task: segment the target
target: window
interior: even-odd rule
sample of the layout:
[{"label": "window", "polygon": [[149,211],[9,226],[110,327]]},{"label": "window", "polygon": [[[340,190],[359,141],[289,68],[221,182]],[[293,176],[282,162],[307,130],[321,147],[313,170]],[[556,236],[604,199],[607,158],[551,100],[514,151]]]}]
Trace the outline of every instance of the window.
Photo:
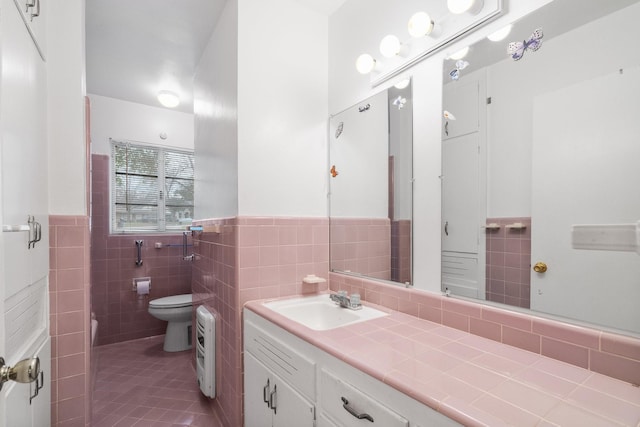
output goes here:
[{"label": "window", "polygon": [[111,233],[142,232],[160,232],[184,230],[185,226],[191,224],[194,210],[194,157],[192,152],[182,151],[167,148],[133,144],[126,142],[113,141],[112,148],[111,203]]}]

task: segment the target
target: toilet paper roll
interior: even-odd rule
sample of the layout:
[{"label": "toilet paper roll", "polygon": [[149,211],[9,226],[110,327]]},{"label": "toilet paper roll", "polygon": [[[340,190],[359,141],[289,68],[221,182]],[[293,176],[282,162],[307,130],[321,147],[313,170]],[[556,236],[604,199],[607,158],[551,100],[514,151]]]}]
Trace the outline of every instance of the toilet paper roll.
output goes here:
[{"label": "toilet paper roll", "polygon": [[137,284],[137,294],[140,295],[148,295],[149,293],[150,285],[150,281],[138,281]]}]

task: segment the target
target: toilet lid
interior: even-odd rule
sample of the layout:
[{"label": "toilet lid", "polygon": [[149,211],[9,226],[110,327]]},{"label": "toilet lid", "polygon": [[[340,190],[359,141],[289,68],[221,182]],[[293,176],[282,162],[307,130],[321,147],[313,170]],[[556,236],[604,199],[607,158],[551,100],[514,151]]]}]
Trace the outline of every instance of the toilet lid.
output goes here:
[{"label": "toilet lid", "polygon": [[177,295],[159,298],[150,301],[148,306],[155,308],[175,308],[184,307],[192,305],[192,294],[184,294],[180,295]]}]

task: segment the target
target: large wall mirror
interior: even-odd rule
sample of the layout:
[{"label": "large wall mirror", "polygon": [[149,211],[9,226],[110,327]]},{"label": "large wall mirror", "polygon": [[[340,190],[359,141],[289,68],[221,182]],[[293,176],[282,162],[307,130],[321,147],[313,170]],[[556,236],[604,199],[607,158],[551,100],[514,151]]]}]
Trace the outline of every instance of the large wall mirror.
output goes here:
[{"label": "large wall mirror", "polygon": [[402,284],[410,284],[412,280],[411,254],[412,250],[412,189],[413,167],[412,144],[413,109],[411,83],[408,78],[398,84],[330,117],[329,135],[330,193],[329,201],[330,231],[330,267],[332,271],[390,281]]},{"label": "large wall mirror", "polygon": [[640,93],[640,50],[633,35],[640,17],[640,3],[636,0],[598,1],[556,0],[515,22],[509,34],[500,41],[483,40],[471,46],[465,58],[444,60],[443,81],[442,176],[442,290],[451,294],[506,304],[635,334],[640,334]]}]

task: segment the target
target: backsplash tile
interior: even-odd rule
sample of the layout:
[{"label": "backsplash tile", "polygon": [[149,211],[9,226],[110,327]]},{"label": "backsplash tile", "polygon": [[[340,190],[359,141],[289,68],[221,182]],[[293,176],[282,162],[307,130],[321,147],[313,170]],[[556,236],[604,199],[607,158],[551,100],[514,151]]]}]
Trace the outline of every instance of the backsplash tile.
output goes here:
[{"label": "backsplash tile", "polygon": [[[530,308],[530,263],[531,243],[531,219],[527,217],[504,217],[500,218],[487,218],[486,239],[486,300],[526,308]],[[514,224],[521,224],[523,228],[513,228],[507,227]],[[497,228],[491,228],[497,224]]]},{"label": "backsplash tile", "polygon": [[513,346],[531,352],[539,354],[634,384],[640,384],[640,339],[539,317],[443,296],[436,294],[337,273],[329,273],[331,291],[345,290],[349,293],[359,292],[363,300],[378,304],[410,314],[418,311],[418,317]]}]

